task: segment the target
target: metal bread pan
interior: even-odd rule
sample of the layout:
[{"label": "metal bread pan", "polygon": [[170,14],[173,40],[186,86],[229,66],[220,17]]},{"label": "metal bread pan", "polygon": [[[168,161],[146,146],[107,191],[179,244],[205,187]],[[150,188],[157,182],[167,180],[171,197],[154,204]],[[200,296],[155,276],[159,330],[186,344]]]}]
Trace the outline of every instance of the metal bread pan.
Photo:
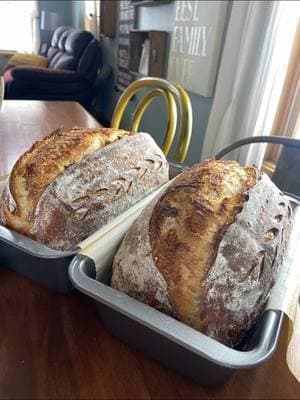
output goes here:
[{"label": "metal bread pan", "polygon": [[207,386],[214,386],[223,383],[236,369],[256,367],[269,359],[275,349],[277,342],[284,313],[270,310],[265,312],[249,345],[250,350],[244,351],[231,349],[174,319],[130,297],[111,288],[107,280],[111,275],[108,267],[102,271],[103,276],[101,281],[95,280],[95,263],[86,256],[78,255],[71,262],[69,273],[74,286],[82,292],[96,300],[97,309],[102,323],[112,334],[126,343],[199,384]]},{"label": "metal bread pan", "polygon": [[237,349],[230,348],[168,316],[110,287],[111,273],[111,267],[116,250],[130,223],[125,221],[123,225],[116,226],[92,245],[74,257],[70,265],[69,274],[73,284],[78,290],[95,299],[100,318],[105,327],[115,336],[126,342],[131,346],[202,385],[210,386],[222,384],[235,370],[256,367],[266,362],[274,352],[279,336],[284,313],[277,310],[265,310],[260,319],[250,331],[243,344]]},{"label": "metal bread pan", "polygon": [[[67,293],[72,292],[73,288],[68,275],[68,269],[70,262],[76,253],[83,247],[88,244],[95,234],[83,241],[78,248],[71,251],[64,252],[54,250],[31,239],[0,225],[0,265],[9,268],[34,281],[53,290],[62,293]],[[184,167],[180,164],[169,162],[170,174],[171,179],[180,173]],[[1,182],[2,186],[6,182]]]},{"label": "metal bread pan", "polygon": [[68,277],[68,268],[70,262],[78,250],[63,252],[51,249],[5,227],[0,226],[0,265],[13,270],[51,289],[63,293],[69,293],[73,288]]}]

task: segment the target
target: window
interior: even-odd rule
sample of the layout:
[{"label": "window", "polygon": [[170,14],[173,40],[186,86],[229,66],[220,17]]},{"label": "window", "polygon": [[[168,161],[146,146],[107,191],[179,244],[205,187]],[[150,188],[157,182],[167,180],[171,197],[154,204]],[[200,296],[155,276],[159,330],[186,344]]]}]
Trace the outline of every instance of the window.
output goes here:
[{"label": "window", "polygon": [[100,12],[100,0],[85,0],[85,29],[91,32],[97,38],[99,38]]},{"label": "window", "polygon": [[[274,135],[280,135],[290,137],[295,137],[300,139],[300,112],[299,114],[300,106],[300,23],[298,23],[293,42],[287,70],[281,96],[274,121],[271,134]],[[263,168],[270,176],[274,172],[275,166],[280,156],[281,146],[275,145],[268,145],[265,154]]]},{"label": "window", "polygon": [[14,50],[31,52],[33,49],[33,22],[37,5],[36,1],[0,1],[0,50]]}]

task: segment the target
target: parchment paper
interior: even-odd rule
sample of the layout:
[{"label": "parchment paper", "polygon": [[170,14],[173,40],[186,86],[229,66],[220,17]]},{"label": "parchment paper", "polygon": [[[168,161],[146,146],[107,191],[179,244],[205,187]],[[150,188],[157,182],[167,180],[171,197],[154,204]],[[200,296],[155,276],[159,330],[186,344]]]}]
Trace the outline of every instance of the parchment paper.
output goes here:
[{"label": "parchment paper", "polygon": [[286,358],[289,369],[300,383],[300,309],[299,305],[300,283],[300,207],[298,206],[294,208],[294,221],[287,251],[285,254],[283,263],[275,284],[271,291],[268,303],[266,309],[281,310],[290,318],[290,339],[287,350]]}]

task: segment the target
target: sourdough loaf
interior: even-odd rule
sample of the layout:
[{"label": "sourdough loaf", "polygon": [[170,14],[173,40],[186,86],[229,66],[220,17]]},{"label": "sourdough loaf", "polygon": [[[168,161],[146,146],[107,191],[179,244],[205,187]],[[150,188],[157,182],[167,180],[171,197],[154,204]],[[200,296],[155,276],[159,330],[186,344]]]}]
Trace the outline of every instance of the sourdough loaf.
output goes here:
[{"label": "sourdough loaf", "polygon": [[56,131],[41,141],[34,144],[30,150],[23,154],[14,166],[9,177],[9,181],[2,195],[1,210],[2,218],[7,226],[57,250],[67,250],[75,247],[78,243],[156,188],[168,180],[168,165],[162,152],[151,137],[144,133],[131,133],[123,130],[99,128],[95,129],[74,128],[66,131],[62,130]]},{"label": "sourdough loaf", "polygon": [[289,203],[278,189],[265,174],[261,174],[253,167],[242,167],[234,161],[210,161],[195,165],[178,176],[159,197],[154,200],[134,223],[122,242],[113,264],[112,287],[154,307],[229,346],[237,345],[262,311],[275,278],[285,248],[290,227],[291,211]]}]

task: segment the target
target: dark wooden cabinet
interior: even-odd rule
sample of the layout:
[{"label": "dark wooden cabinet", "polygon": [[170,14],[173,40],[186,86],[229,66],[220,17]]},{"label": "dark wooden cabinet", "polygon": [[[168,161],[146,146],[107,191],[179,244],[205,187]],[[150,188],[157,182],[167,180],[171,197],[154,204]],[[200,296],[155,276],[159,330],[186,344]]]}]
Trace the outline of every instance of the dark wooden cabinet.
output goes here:
[{"label": "dark wooden cabinet", "polygon": [[100,3],[100,35],[102,35],[110,37],[115,37],[116,35],[116,21],[117,5],[117,1],[115,0],[101,0]]},{"label": "dark wooden cabinet", "polygon": [[143,47],[145,41],[149,40],[148,74],[148,76],[163,77],[164,75],[166,53],[167,33],[168,32],[151,30],[152,31],[132,30],[130,33],[130,54],[129,67],[132,72],[139,73],[139,69],[142,55]]}]

